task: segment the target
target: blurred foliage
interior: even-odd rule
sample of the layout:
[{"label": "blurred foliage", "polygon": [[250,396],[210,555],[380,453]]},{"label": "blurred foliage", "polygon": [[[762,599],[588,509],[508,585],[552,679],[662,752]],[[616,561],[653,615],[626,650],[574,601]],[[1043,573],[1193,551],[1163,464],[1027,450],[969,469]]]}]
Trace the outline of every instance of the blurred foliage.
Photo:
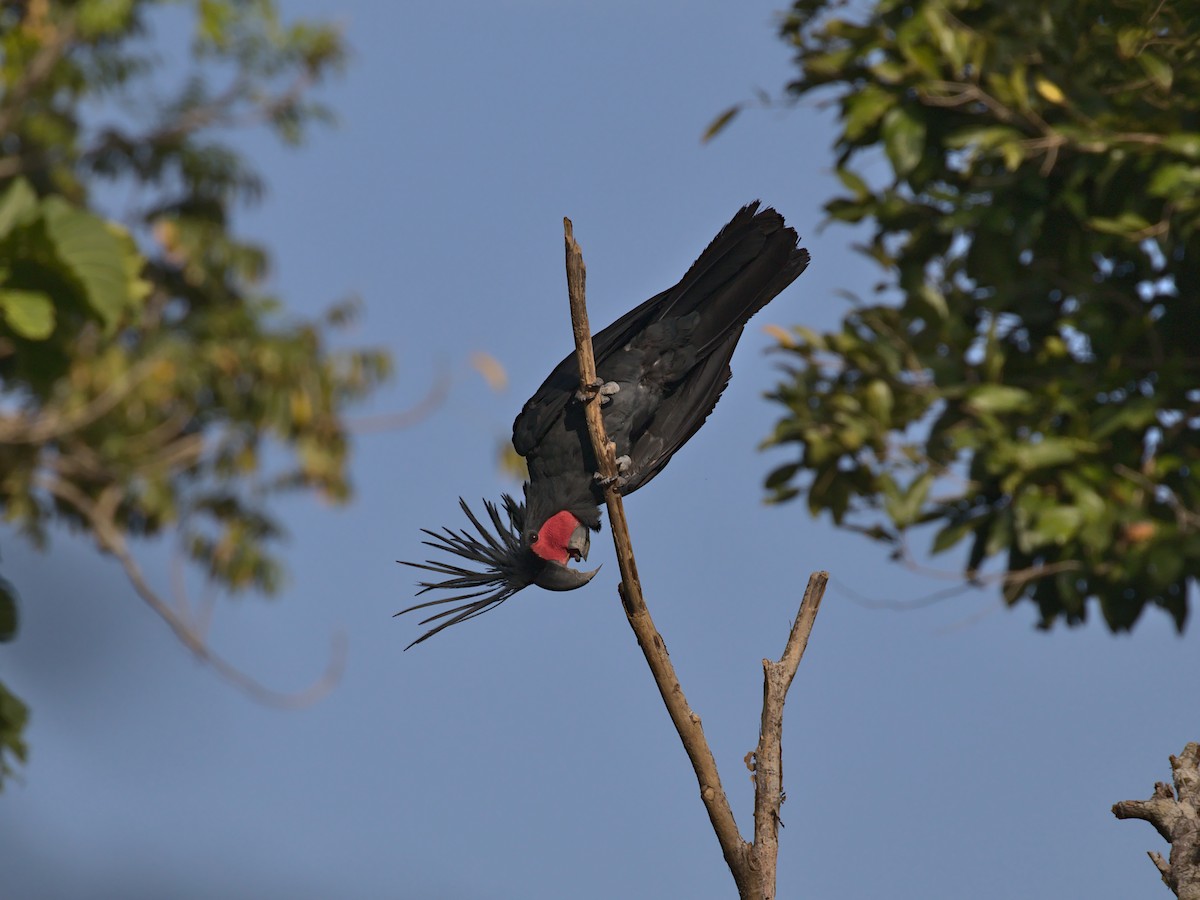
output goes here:
[{"label": "blurred foliage", "polygon": [[[137,586],[127,541],[170,534],[218,588],[272,592],[281,586],[282,568],[273,546],[283,529],[267,507],[272,493],[308,490],[333,503],[348,500],[346,407],[386,376],[390,361],[381,351],[331,351],[328,332],[351,317],[353,306],[344,303],[316,322],[290,318],[262,288],[268,260],[264,249],[235,235],[230,224],[235,207],[258,198],[263,185],[246,160],[223,141],[234,129],[261,124],[288,143],[298,143],[311,123],[328,118],[309,90],[341,65],[345,52],[338,31],[320,23],[283,24],[271,0],[32,0],[0,3],[0,514],[31,546],[44,546],[50,525],[69,525],[122,562]],[[0,780],[26,752],[20,734],[27,710],[0,685]],[[192,29],[190,56],[155,48],[153,26],[170,16]],[[15,592],[0,581],[0,640],[10,639],[17,629]]]},{"label": "blurred foliage", "polygon": [[836,171],[846,191],[824,207],[832,221],[858,224],[867,237],[859,250],[879,267],[878,302],[856,300],[837,331],[821,333],[799,327],[781,345],[787,375],[772,397],[785,409],[767,445],[796,448],[796,457],[770,474],[767,488],[780,502],[805,492],[810,510],[893,545],[897,558],[908,558],[908,529],[928,526],[934,554],[962,547],[967,580],[1000,582],[1005,602],[1033,601],[1046,628],[1059,619],[1081,623],[1094,599],[1112,631],[1129,629],[1148,604],[1162,608],[1183,628],[1190,584],[1200,575],[1200,5],[1169,0],[885,0],[867,5],[830,0],[796,0],[782,27],[800,72],[788,89],[793,98],[825,102],[837,109]]}]

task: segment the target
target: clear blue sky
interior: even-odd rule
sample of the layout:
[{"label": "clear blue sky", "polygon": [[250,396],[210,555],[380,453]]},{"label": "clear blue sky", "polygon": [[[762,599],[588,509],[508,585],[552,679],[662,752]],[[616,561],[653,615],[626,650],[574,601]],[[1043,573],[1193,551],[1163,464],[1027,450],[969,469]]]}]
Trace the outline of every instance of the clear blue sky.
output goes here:
[{"label": "clear blue sky", "polygon": [[[368,411],[400,410],[421,398],[442,363],[456,376],[446,405],[416,427],[358,439],[354,466],[359,498],[343,511],[300,500],[286,504],[292,585],[277,602],[221,603],[212,644],[265,682],[299,688],[321,670],[332,633],[345,632],[350,652],[344,680],[324,702],[296,713],[261,707],[195,662],[130,590],[116,566],[65,534],[42,556],[2,533],[5,573],[23,593],[23,632],[0,661],[3,676],[33,707],[27,780],[0,795],[0,895],[17,900],[190,898],[728,898],[735,893],[683,754],[620,609],[607,528],[592,549],[605,568],[589,588],[560,596],[529,589],[495,612],[403,654],[418,625],[390,615],[411,601],[414,576],[393,561],[421,555],[419,527],[458,523],[456,497],[492,497],[515,487],[494,465],[520,404],[571,345],[562,267],[561,216],[572,216],[588,262],[591,318],[598,326],[675,281],[739,205],[761,196],[804,234],[813,266],[750,326],[734,361],[734,382],[704,429],[628,507],[645,590],[694,708],[701,714],[744,834],[750,829],[751,785],[741,760],[756,740],[762,656],[779,654],[808,572],[825,567],[834,578],[786,712],[781,898],[1124,898],[1165,893],[1143,851],[1164,846],[1149,825],[1114,821],[1111,803],[1146,796],[1186,741],[1200,738],[1191,689],[1200,673],[1195,633],[1176,637],[1165,616],[1150,613],[1132,637],[1110,637],[1101,626],[1037,633],[1032,609],[1002,610],[993,592],[977,592],[912,612],[870,609],[856,598],[904,602],[953,583],[903,571],[878,546],[809,517],[802,503],[765,507],[761,485],[773,459],[755,450],[777,413],[761,396],[776,380],[762,324],[831,326],[844,308],[837,289],[868,290],[877,273],[850,250],[852,231],[817,231],[821,203],[834,192],[830,121],[813,108],[747,113],[708,147],[698,137],[715,114],[761,87],[775,92],[790,75],[788,51],[773,32],[782,2],[379,2],[344,5],[308,0],[285,8],[343,20],[355,56],[347,76],[326,93],[342,121],[298,153],[246,136],[272,191],[240,224],[274,248],[277,287],[291,309],[312,314],[347,291],[362,294],[368,312],[350,339],[389,346],[399,374]],[[508,390],[494,394],[466,363],[476,349],[495,355],[511,376]],[[164,548],[149,547],[145,563],[165,585]]]}]

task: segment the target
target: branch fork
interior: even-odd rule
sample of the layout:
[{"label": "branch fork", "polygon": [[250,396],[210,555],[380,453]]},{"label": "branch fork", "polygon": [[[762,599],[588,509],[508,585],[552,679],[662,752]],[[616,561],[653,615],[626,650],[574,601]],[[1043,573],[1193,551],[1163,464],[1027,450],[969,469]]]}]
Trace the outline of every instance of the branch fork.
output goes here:
[{"label": "branch fork", "polygon": [[1156,783],[1151,798],[1143,801],[1120,801],[1111,808],[1117,819],[1139,819],[1149,822],[1171,846],[1169,861],[1156,851],[1148,851],[1148,856],[1159,871],[1163,881],[1180,900],[1200,900],[1200,743],[1187,743],[1181,755],[1169,757],[1174,785],[1163,782]]}]

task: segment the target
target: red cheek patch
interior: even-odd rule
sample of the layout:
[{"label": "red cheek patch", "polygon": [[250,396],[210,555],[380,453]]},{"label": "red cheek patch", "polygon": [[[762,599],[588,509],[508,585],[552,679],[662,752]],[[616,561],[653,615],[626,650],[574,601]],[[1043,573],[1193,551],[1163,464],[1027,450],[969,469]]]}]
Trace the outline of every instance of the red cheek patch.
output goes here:
[{"label": "red cheek patch", "polygon": [[580,524],[579,520],[569,511],[564,510],[557,513],[545,522],[538,533],[538,540],[530,547],[534,553],[543,559],[565,565],[570,557],[567,548],[567,544],[575,530]]}]

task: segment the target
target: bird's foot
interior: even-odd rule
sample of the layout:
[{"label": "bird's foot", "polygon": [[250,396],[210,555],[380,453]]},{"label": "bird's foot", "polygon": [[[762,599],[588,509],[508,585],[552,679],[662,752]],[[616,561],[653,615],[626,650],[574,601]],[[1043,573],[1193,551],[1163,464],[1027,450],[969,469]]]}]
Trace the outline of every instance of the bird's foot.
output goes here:
[{"label": "bird's foot", "polygon": [[[601,400],[601,406],[611,402],[613,396],[617,394],[621,389],[619,384],[613,381],[609,381],[601,385],[598,390]],[[622,457],[628,464],[628,457]]]},{"label": "bird's foot", "polygon": [[595,481],[601,486],[606,488],[610,485],[615,483],[619,488],[624,486],[628,479],[627,475],[630,471],[632,466],[632,460],[627,454],[616,458],[618,474],[606,477],[598,473],[593,474]]},{"label": "bird's foot", "polygon": [[594,398],[602,387],[604,383],[597,379],[591,383],[576,390],[574,396],[578,402],[585,403]]},{"label": "bird's foot", "polygon": [[611,401],[612,396],[620,391],[620,385],[614,381],[602,382],[597,379],[589,385],[576,391],[575,396],[578,401],[587,403],[599,395],[602,406]]}]

